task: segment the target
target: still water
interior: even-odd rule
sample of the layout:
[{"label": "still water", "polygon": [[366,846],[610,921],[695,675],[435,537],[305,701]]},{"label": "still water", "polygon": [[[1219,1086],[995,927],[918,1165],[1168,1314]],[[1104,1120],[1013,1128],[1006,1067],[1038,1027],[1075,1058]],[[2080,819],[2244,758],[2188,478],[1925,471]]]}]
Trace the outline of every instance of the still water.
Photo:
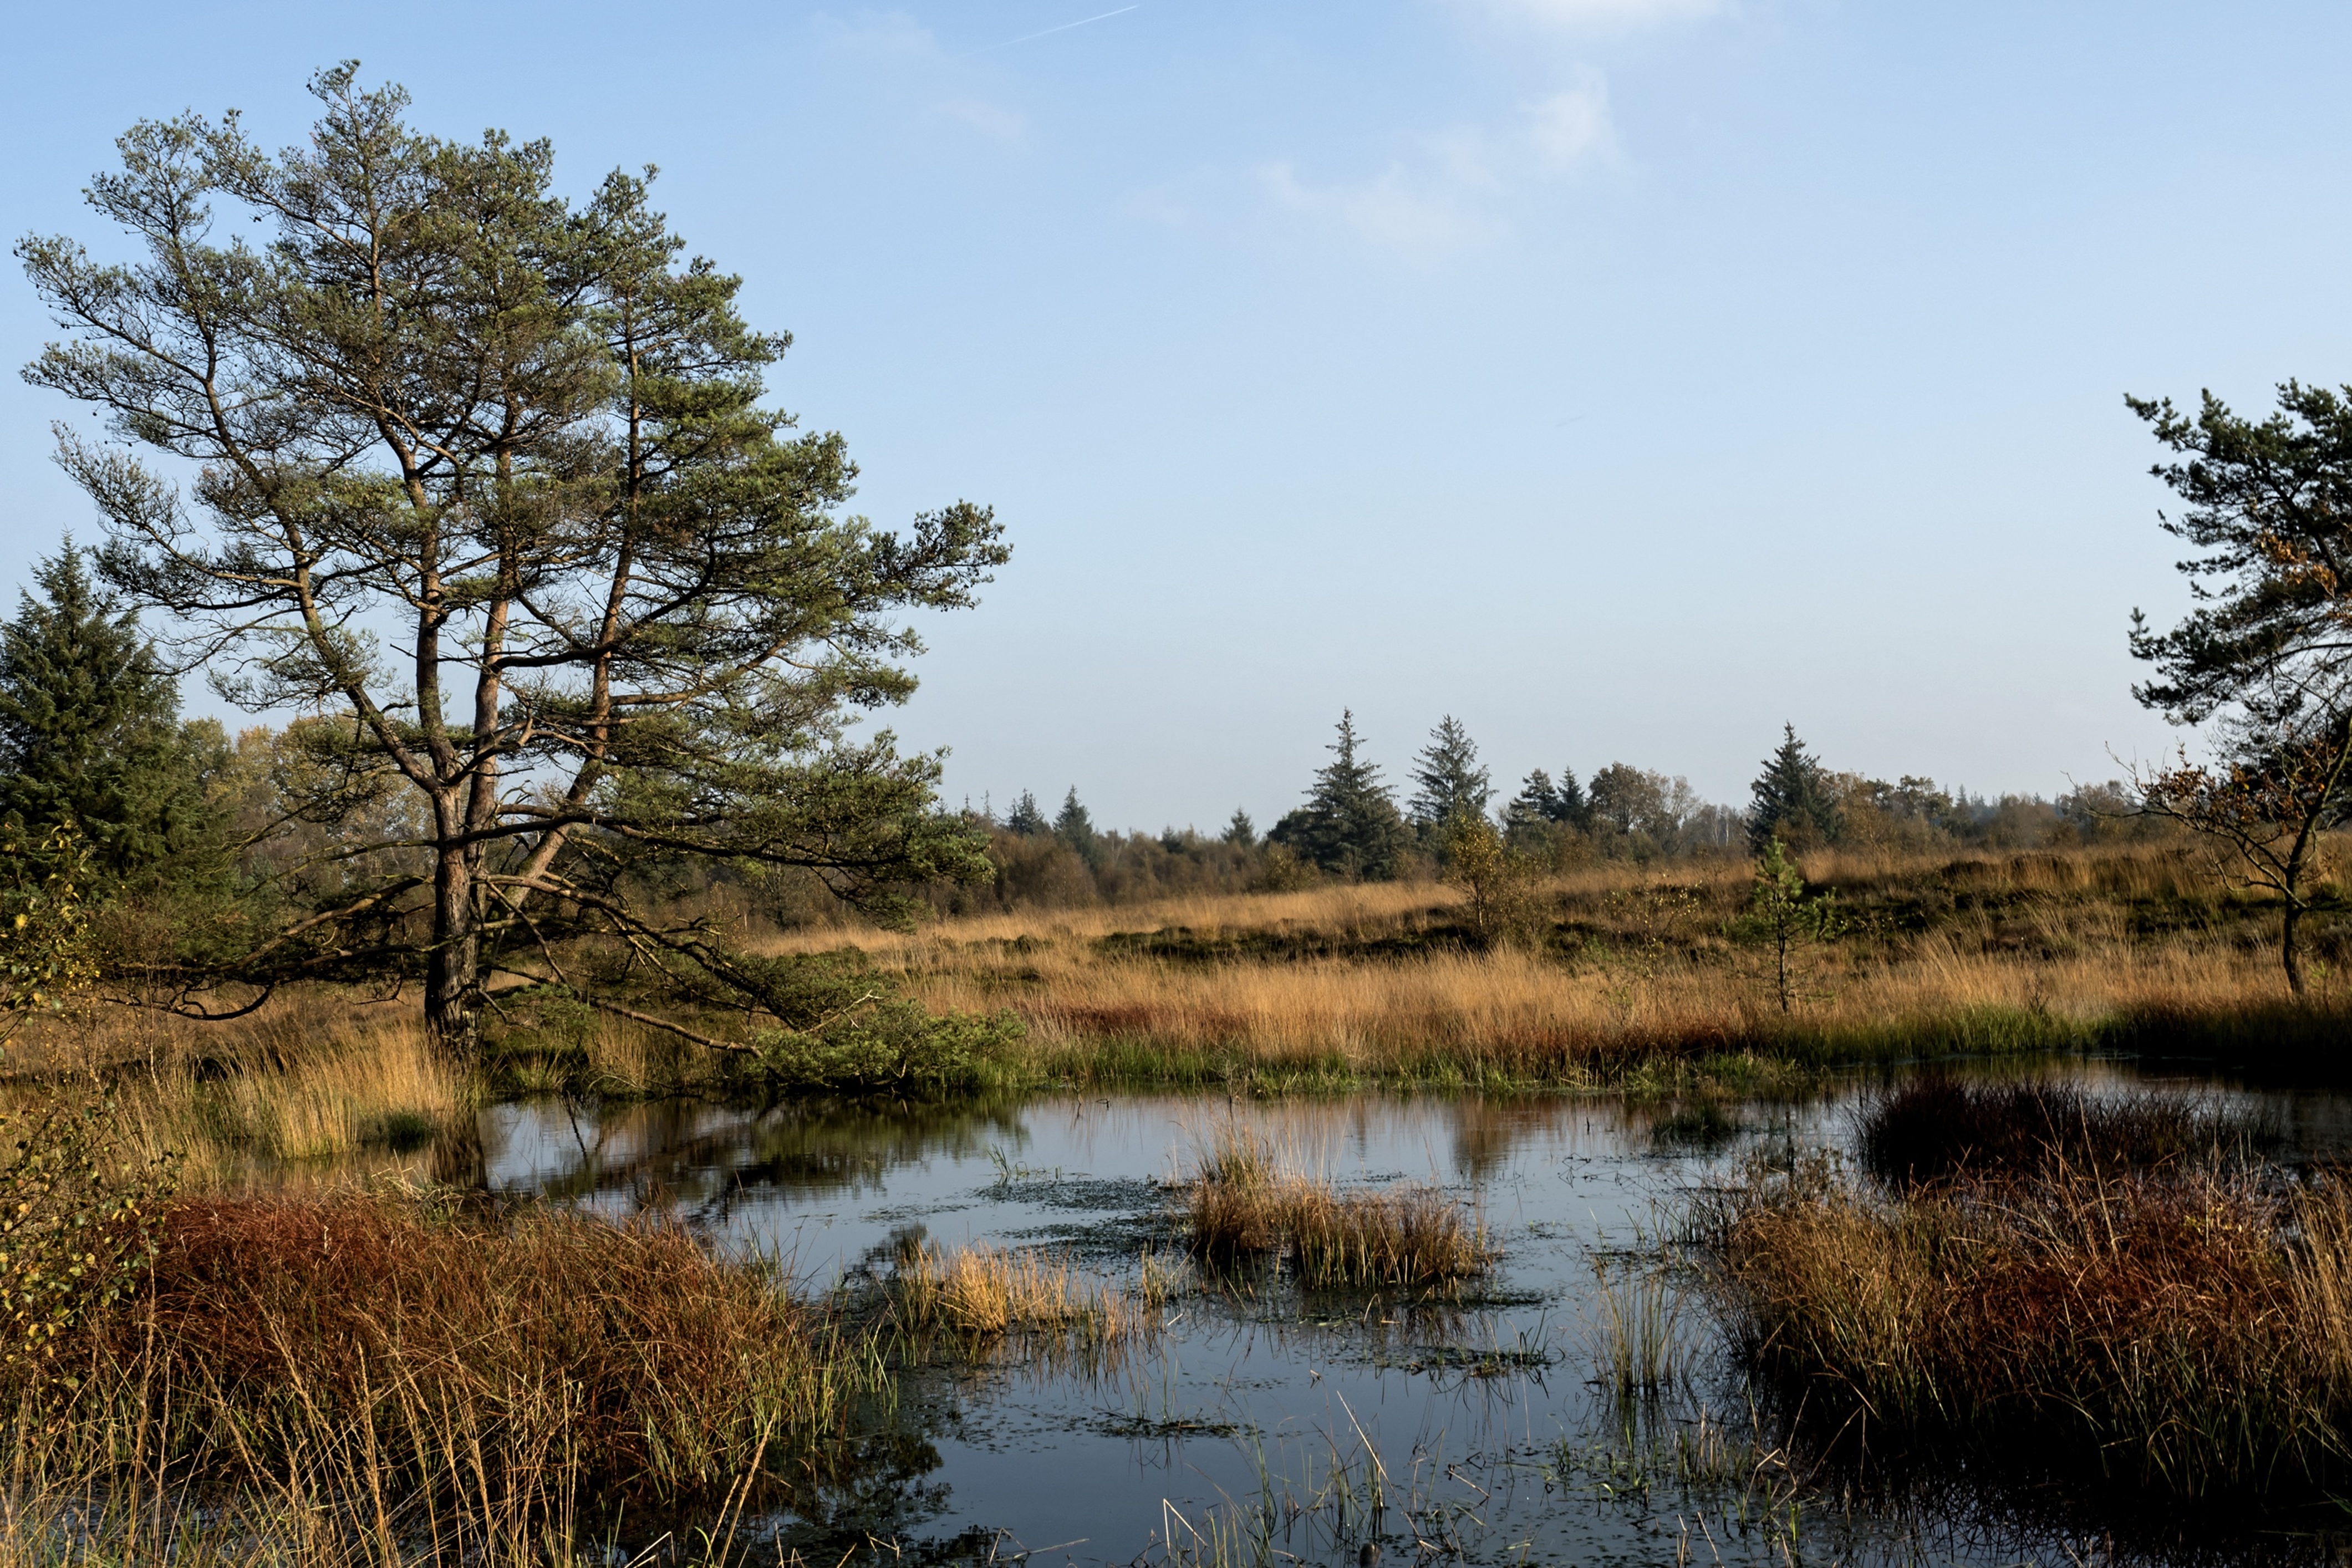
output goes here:
[{"label": "still water", "polygon": [[[1764,1146],[1843,1145],[1852,1139],[1860,1081],[1806,1103],[1748,1104],[1711,1128],[1601,1100],[1364,1096],[1266,1102],[1185,1096],[1049,1096],[983,1108],[635,1106],[608,1111],[540,1102],[485,1113],[480,1178],[492,1188],[624,1214],[663,1205],[719,1239],[773,1254],[811,1288],[880,1270],[910,1241],[1045,1248],[1105,1279],[1134,1280],[1147,1253],[1173,1254],[1169,1191],[1205,1137],[1234,1121],[1262,1132],[1291,1164],[1348,1186],[1407,1179],[1443,1186],[1475,1205],[1503,1257],[1493,1278],[1451,1300],[1196,1289],[1169,1302],[1162,1332],[1107,1356],[1019,1354],[917,1374],[900,1411],[911,1437],[832,1519],[770,1521],[780,1547],[862,1539],[907,1561],[1360,1563],[1369,1542],[1386,1563],[2105,1563],[2141,1554],[2107,1542],[2096,1521],[1958,1490],[1897,1503],[1797,1485],[1748,1405],[1690,1271],[1667,1245],[1677,1204]],[[2258,1106],[2297,1151],[2352,1150],[2352,1096],[2275,1093],[2172,1079],[2168,1084]],[[1607,1372],[1612,1320],[1654,1336],[1678,1373],[1664,1390],[1624,1399]],[[2318,1561],[2328,1544],[2251,1519],[2222,1547]],[[2123,1065],[2074,1062],[2042,1067],[2120,1094],[2142,1080]]]}]

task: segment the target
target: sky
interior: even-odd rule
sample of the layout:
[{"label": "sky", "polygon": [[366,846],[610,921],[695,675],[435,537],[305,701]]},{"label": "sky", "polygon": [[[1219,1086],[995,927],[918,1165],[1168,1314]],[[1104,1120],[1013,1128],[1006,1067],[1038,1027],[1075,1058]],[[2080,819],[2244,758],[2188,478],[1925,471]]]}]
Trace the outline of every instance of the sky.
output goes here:
[{"label": "sky", "polygon": [[[659,164],[658,201],[693,248],[743,277],[747,314],[796,338],[772,386],[808,428],[841,430],[863,470],[856,510],[886,525],[962,498],[993,505],[1015,551],[978,609],[925,623],[920,692],[889,721],[908,747],[945,748],[951,803],[1079,792],[1100,826],[1220,826],[1238,804],[1265,824],[1298,800],[1344,707],[1394,780],[1444,714],[1464,721],[1506,794],[1528,770],[1633,763],[1737,803],[1786,721],[1833,768],[2048,795],[2194,742],[2136,704],[2124,631],[2135,605],[2163,624],[2185,607],[2150,439],[2123,395],[2221,395],[2259,412],[2281,380],[2352,383],[2342,271],[2352,224],[2352,121],[2341,112],[2352,8],[2322,4],[1843,4],[1836,0],[977,0],[904,6],[306,4],[26,8],[0,68],[0,213],[13,235],[63,232],[105,247],[79,191],[135,120],[236,107],[265,144],[304,132],[310,71],[346,57],[409,89],[422,129],[551,138],[574,195],[612,167]],[[0,574],[11,583],[92,512],[48,459],[58,398],[0,380],[0,458],[14,479]],[[54,331],[16,270],[0,271],[0,358],[21,365]]]}]

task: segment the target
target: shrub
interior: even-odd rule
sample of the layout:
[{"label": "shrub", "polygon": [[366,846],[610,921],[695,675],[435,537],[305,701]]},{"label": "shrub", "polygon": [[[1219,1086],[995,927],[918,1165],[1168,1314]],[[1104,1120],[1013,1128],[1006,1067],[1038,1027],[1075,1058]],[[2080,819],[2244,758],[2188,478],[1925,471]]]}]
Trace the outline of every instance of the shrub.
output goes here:
[{"label": "shrub", "polygon": [[960,1013],[932,1016],[912,1001],[884,999],[811,1031],[774,1030],[758,1036],[751,1062],[761,1081],[778,1089],[930,1097],[973,1090],[984,1085],[992,1060],[1024,1037],[1024,1026],[1010,1011],[988,1016]]}]

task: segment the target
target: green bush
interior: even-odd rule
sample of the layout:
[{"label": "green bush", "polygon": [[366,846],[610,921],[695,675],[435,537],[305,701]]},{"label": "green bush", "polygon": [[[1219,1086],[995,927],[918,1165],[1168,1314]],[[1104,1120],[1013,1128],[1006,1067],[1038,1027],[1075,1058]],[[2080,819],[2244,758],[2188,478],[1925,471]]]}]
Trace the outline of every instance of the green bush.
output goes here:
[{"label": "green bush", "polygon": [[814,1030],[778,1029],[763,1032],[754,1038],[753,1070],[765,1084],[777,1089],[924,1096],[969,1091],[984,1086],[992,1058],[1024,1036],[1022,1022],[1008,1011],[989,1016],[969,1014],[930,1015],[912,1001],[883,998]]}]

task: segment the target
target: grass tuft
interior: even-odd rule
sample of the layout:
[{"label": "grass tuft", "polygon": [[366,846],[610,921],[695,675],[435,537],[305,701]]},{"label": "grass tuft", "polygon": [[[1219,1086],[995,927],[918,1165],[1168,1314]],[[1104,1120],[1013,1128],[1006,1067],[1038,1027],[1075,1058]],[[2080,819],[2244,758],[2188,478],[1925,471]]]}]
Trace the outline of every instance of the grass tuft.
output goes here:
[{"label": "grass tuft", "polygon": [[892,1276],[892,1298],[903,1325],[915,1330],[942,1329],[963,1334],[992,1338],[1018,1332],[1074,1336],[1095,1343],[1124,1339],[1150,1331],[1158,1323],[1151,1289],[1138,1297],[1109,1282],[1088,1279],[1076,1272],[1067,1258],[1049,1258],[1034,1250],[1010,1250],[980,1245],[950,1252],[926,1246],[915,1251]]},{"label": "grass tuft", "polygon": [[1793,1169],[1765,1171],[1714,1199],[1712,1248],[1735,1338],[1761,1381],[1843,1450],[2098,1479],[2189,1497],[2340,1489],[2352,1465],[2352,1188],[2331,1177],[2298,1185],[2275,1168],[2231,1170],[2202,1163],[2135,1171],[2054,1164],[1885,1191],[1859,1182],[1823,1162],[1799,1162]]},{"label": "grass tuft", "polygon": [[1290,1259],[1300,1283],[1314,1288],[1439,1285],[1484,1273],[1495,1258],[1482,1224],[1458,1199],[1433,1187],[1406,1183],[1381,1191],[1339,1191],[1324,1180],[1284,1171],[1267,1142],[1235,1124],[1216,1131],[1200,1152],[1186,1199],[1186,1229],[1193,1249],[1215,1262]]}]

